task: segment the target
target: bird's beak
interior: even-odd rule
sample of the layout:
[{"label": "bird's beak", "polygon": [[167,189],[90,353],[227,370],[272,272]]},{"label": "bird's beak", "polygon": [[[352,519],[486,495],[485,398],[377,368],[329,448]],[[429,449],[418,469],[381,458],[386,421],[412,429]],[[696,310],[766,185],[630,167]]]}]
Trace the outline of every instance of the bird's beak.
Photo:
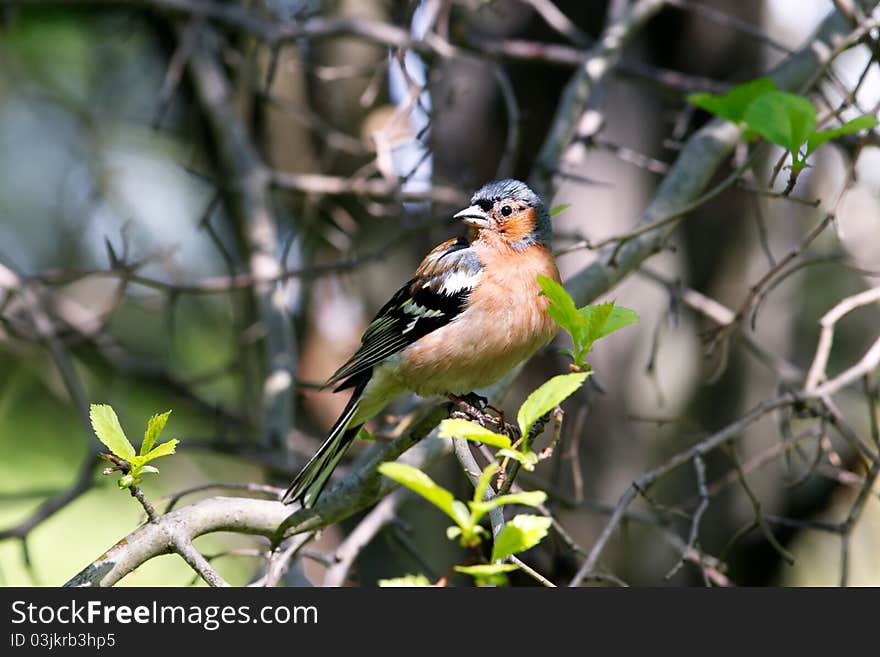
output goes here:
[{"label": "bird's beak", "polygon": [[454,218],[462,221],[468,225],[477,228],[488,228],[490,225],[490,218],[486,211],[485,211],[477,205],[473,205],[455,214]]}]

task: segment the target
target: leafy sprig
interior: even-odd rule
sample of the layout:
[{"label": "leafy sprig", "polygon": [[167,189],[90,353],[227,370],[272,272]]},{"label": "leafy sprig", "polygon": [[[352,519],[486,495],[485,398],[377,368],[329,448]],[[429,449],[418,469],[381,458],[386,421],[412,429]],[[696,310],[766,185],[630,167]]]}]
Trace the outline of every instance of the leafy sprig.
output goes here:
[{"label": "leafy sprig", "polygon": [[590,371],[590,366],[585,359],[596,341],[620,329],[640,321],[639,317],[634,311],[618,305],[613,301],[577,308],[572,298],[560,284],[550,278],[539,275],[538,280],[543,295],[549,298],[548,314],[572,337],[573,349],[564,351],[573,359],[572,369]]},{"label": "leafy sprig", "polygon": [[109,449],[113,457],[111,461],[124,463],[123,475],[118,482],[119,487],[124,489],[141,483],[143,474],[158,474],[159,470],[148,463],[158,458],[174,454],[179,440],[172,439],[157,445],[156,443],[164,428],[172,411],[154,415],[149,419],[139,451],[137,452],[127,437],[112,406],[101,404],[92,404],[90,408],[90,416],[92,427],[100,441]]},{"label": "leafy sprig", "polygon": [[[435,482],[426,474],[411,465],[395,462],[387,462],[380,465],[379,472],[412,490],[433,504],[447,515],[455,524],[447,528],[447,538],[458,541],[463,547],[477,548],[490,534],[480,523],[484,516],[491,511],[502,506],[514,504],[536,507],[544,503],[547,496],[543,491],[520,492],[497,496],[489,500],[483,499],[490,480],[499,467],[498,463],[493,461],[482,472],[472,498],[466,503],[456,499],[451,492]],[[457,571],[475,576],[478,584],[494,583],[499,575],[516,569],[517,565],[503,563],[504,559],[535,546],[545,537],[552,521],[546,517],[527,514],[519,514],[506,524],[494,541],[490,563],[476,566],[456,566]],[[407,577],[405,585],[424,585],[423,579]],[[402,585],[404,580],[394,580],[394,585]]]},{"label": "leafy sprig", "polygon": [[801,95],[780,91],[770,78],[760,78],[736,86],[723,95],[704,93],[691,94],[687,96],[688,102],[708,112],[744,127],[748,138],[759,135],[768,141],[784,148],[791,157],[789,189],[793,188],[798,175],[807,165],[807,158],[823,144],[838,137],[873,128],[878,125],[877,117],[865,114],[854,118],[835,128],[818,131],[817,111],[813,103]]}]

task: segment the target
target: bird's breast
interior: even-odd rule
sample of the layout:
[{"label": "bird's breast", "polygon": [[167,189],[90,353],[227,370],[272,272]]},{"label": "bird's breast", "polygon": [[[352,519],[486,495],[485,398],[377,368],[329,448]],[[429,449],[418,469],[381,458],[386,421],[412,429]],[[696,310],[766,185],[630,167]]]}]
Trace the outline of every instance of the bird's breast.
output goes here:
[{"label": "bird's breast", "polygon": [[472,291],[462,314],[450,323],[424,336],[401,352],[398,376],[407,387],[424,396],[451,393],[461,394],[490,385],[551,340],[558,328],[547,313],[548,299],[542,296],[536,278],[540,274],[559,281],[559,275],[554,260],[544,247],[536,245],[514,256],[493,252],[479,255],[484,266],[479,285]]}]

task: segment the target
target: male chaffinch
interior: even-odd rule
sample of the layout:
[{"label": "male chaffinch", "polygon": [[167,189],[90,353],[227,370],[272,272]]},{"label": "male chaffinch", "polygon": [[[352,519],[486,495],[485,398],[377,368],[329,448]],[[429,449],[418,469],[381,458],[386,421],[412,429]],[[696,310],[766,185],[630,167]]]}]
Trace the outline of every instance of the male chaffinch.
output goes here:
[{"label": "male chaffinch", "polygon": [[559,273],[549,246],[552,233],[550,216],[540,198],[523,182],[508,179],[489,182],[471,197],[471,206],[453,215],[470,227],[468,236],[449,240],[432,249],[419,266],[414,276],[381,308],[362,336],[361,347],[324,385],[338,385],[333,392],[353,388],[352,396],[322,445],[295,478],[283,497],[284,504],[302,500],[303,507],[314,505],[328,479],[366,421],[380,412],[392,398],[408,390],[423,396],[464,394],[491,384],[552,339],[557,327],[546,311],[550,300],[541,295],[536,278],[540,274],[559,281]]}]

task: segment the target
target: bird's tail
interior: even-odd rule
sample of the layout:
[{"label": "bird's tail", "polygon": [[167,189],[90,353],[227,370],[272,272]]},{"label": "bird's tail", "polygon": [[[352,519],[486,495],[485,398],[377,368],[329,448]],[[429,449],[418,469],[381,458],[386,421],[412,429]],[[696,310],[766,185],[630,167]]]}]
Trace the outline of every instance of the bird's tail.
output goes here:
[{"label": "bird's tail", "polygon": [[362,423],[349,426],[357,411],[361,396],[370,377],[366,376],[355,387],[353,393],[344,410],[332,428],[329,435],[314,455],[297,475],[281,499],[284,504],[290,504],[301,499],[303,507],[311,508],[317,500],[337,465],[349,448],[360,430]]}]

